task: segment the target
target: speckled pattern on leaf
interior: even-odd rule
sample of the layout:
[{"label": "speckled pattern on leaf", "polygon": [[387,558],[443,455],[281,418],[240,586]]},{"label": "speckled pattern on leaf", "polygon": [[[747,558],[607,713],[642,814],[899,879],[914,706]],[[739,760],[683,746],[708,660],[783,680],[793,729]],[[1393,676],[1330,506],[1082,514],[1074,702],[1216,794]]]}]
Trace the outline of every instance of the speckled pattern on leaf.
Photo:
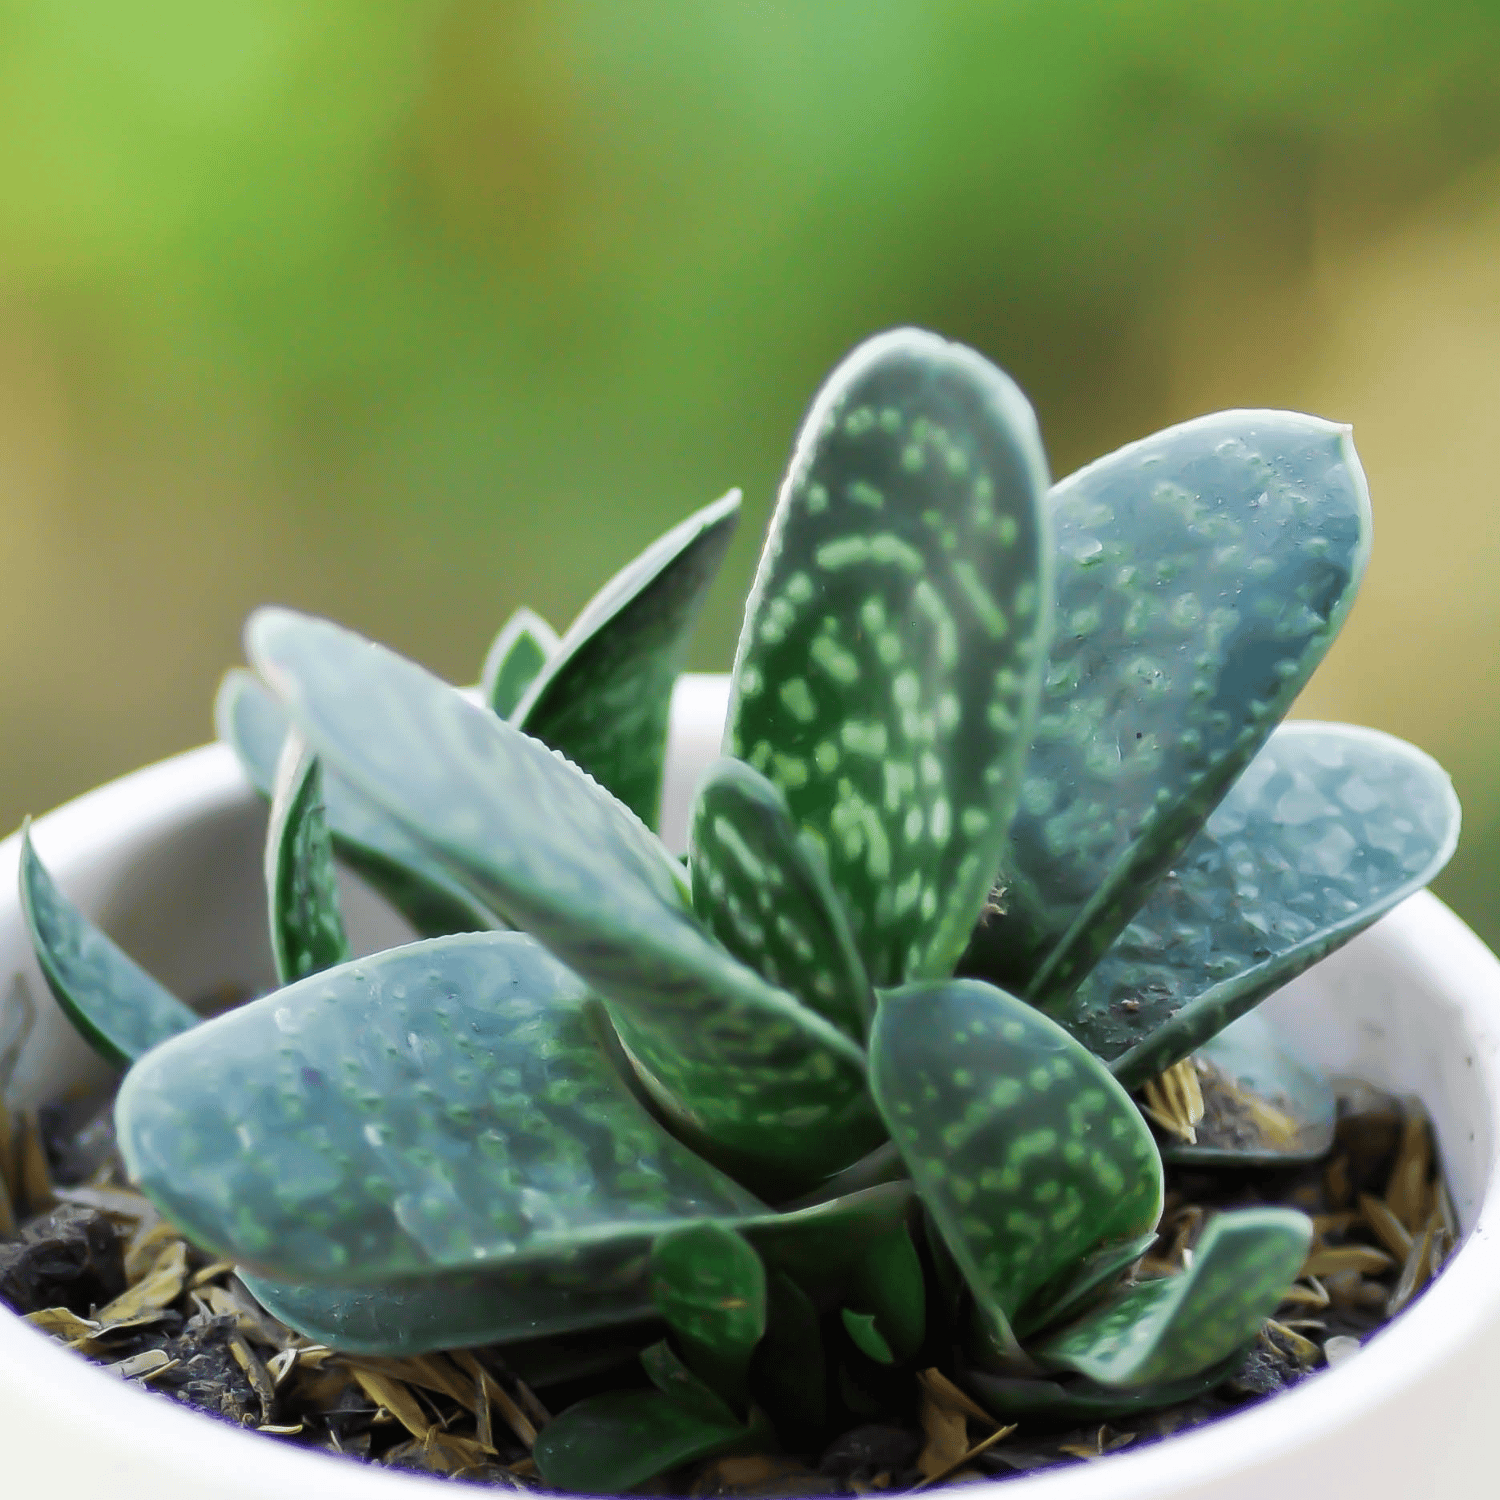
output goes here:
[{"label": "speckled pattern on leaf", "polygon": [[1161,1071],[1427,882],[1446,862],[1456,843],[1460,812],[1447,775],[1427,755],[1378,731],[1343,725],[1296,722],[1280,726],[1098,966],[1053,1015],[1132,1087]]},{"label": "speckled pattern on leaf", "polygon": [[628,810],[566,759],[477,706],[420,667],[337,626],[282,610],[262,610],[254,616],[247,635],[252,653],[314,748],[432,850],[486,902],[569,964],[602,997],[638,1071],[689,1142],[790,1195],[854,1160],[884,1134],[863,1082],[863,1050],[834,1026],[728,955],[691,913],[685,874],[658,839]]},{"label": "speckled pattern on leaf", "polygon": [[804,422],[749,601],[735,666],[725,750],[765,774],[785,793],[794,820],[820,837],[872,982],[880,987],[951,972],[984,903],[1010,818],[1039,685],[1051,606],[1050,544],[1042,508],[1048,473],[1031,408],[1011,380],[971,350],[911,329],[864,343],[830,378]]},{"label": "speckled pattern on leaf", "polygon": [[[458,931],[490,930],[504,925],[412,839],[397,823],[354,789],[335,769],[323,768],[324,815],[339,857],[380,891],[405,916],[420,936],[435,937]],[[217,735],[233,749],[250,783],[269,801],[273,793],[279,755],[289,727],[284,709],[258,679],[240,667],[225,674],[216,698],[214,717]]]},{"label": "speckled pattern on leaf", "polygon": [[1048,502],[1056,547],[1056,621],[1043,698],[1010,842],[998,874],[1003,912],[988,916],[963,967],[1044,1002],[1069,991],[1097,960],[1285,712],[1340,628],[1364,570],[1370,546],[1369,494],[1346,427],[1296,413],[1233,410],[1172,427],[1102,458],[1055,485]]},{"label": "speckled pattern on leaf", "polygon": [[1006,1337],[1010,1320],[1033,1293],[1102,1243],[1134,1237],[1154,1227],[1161,1210],[1163,1182],[1160,1159],[1149,1130],[1134,1104],[1099,1062],[1057,1025],[1017,998],[975,980],[909,986],[884,994],[871,1037],[871,1087],[919,1192],[973,1292]]},{"label": "speckled pattern on leaf", "polygon": [[616,1239],[627,1257],[659,1230],[692,1218],[753,1211],[755,1200],[663,1132],[618,1078],[584,1012],[584,984],[526,936],[506,933],[462,935],[415,944],[317,974],[203,1025],[143,1058],[124,1081],[115,1110],[120,1141],[130,1173],[176,1223],[229,1256],[289,1279],[369,1280],[553,1258],[563,1268],[574,1248]]},{"label": "speckled pattern on leaf", "polygon": [[1208,1225],[1195,1249],[1192,1267],[1173,1276],[1125,1287],[1063,1332],[1039,1344],[1036,1354],[1115,1388],[1137,1388],[1168,1379],[1181,1380],[1218,1364],[1255,1337],[1265,1319],[1273,1314],[1307,1254],[1313,1227],[1305,1215],[1282,1208],[1253,1208],[1222,1213]]},{"label": "speckled pattern on leaf", "polygon": [[848,916],[831,884],[822,848],[793,824],[783,793],[771,782],[745,763],[725,758],[715,764],[700,785],[692,816],[689,859],[695,911],[730,952],[854,1037],[861,1038],[874,1009],[874,995],[850,929]]},{"label": "speckled pattern on leaf", "polygon": [[657,825],[672,688],[684,662],[690,632],[734,533],[741,497],[734,491],[675,526],[606,584],[582,610],[512,713],[512,723],[564,754],[634,811],[650,827]]}]

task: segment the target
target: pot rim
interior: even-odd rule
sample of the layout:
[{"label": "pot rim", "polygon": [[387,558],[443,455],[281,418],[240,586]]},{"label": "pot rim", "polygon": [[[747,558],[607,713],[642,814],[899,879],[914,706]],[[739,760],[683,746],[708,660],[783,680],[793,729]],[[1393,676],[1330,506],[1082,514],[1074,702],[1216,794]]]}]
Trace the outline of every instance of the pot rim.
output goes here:
[{"label": "pot rim", "polygon": [[[1415,1399],[1446,1366],[1480,1372],[1500,1362],[1486,1355],[1485,1340],[1500,1341],[1500,1259],[1495,1156],[1490,1155],[1475,1222],[1421,1301],[1369,1340],[1359,1357],[1305,1379],[1295,1390],[1164,1441],[1110,1455],[1109,1461],[965,1487],[970,1493],[1042,1500],[1127,1500],[1222,1493],[1219,1486],[1315,1453],[1319,1445],[1396,1401]],[[118,1495],[170,1495],[169,1481],[200,1486],[206,1471],[226,1498],[300,1491],[299,1484],[333,1500],[384,1494],[411,1496],[447,1481],[349,1463],[241,1431],[158,1396],[154,1402],[7,1313],[0,1322],[0,1425],[19,1437],[57,1427],[59,1413],[88,1409],[91,1423],[77,1443],[96,1459],[86,1481],[92,1494],[107,1458],[112,1490]],[[37,820],[32,830],[42,856],[63,872],[116,845],[141,843],[169,822],[181,825],[243,806],[255,798],[228,747],[216,743],[182,753],[101,786]],[[1468,1029],[1468,1066],[1476,1069],[1495,1118],[1500,1121],[1500,963],[1468,928],[1429,891],[1404,901],[1355,943],[1380,952],[1382,962],[1437,975],[1460,1002]],[[0,843],[0,913],[12,903],[18,834]],[[1500,1391],[1500,1377],[1490,1374],[1488,1394],[1474,1386],[1475,1418]]]}]

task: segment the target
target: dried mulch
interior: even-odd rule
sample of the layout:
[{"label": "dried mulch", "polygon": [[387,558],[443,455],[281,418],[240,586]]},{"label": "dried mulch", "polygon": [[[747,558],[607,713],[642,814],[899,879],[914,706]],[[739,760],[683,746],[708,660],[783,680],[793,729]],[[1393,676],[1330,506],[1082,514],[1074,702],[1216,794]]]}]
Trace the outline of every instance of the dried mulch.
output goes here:
[{"label": "dried mulch", "polygon": [[[512,1489],[539,1488],[529,1448],[552,1410],[630,1375],[634,1347],[623,1341],[612,1364],[579,1378],[577,1364],[558,1381],[559,1345],[461,1350],[401,1360],[342,1354],[293,1333],[259,1307],[226,1262],[210,1262],[122,1180],[105,1100],[11,1116],[0,1106],[0,1300],[53,1338],[140,1388],[282,1441],[380,1464]],[[771,1453],[713,1459],[646,1488],[660,1494],[762,1496],[895,1492],[1006,1476],[1104,1457],[1241,1409],[1357,1352],[1361,1343],[1419,1294],[1456,1246],[1458,1229],[1424,1116],[1416,1105],[1360,1089],[1343,1100],[1333,1150],[1316,1166],[1266,1171],[1169,1169],[1167,1206],[1158,1239],[1134,1272],[1141,1277],[1165,1274],[1187,1263],[1207,1215],[1217,1209],[1264,1203],[1292,1204],[1312,1215],[1318,1234],[1301,1276],[1241,1370],[1203,1398],[1129,1421],[1060,1432],[996,1422],[937,1369],[923,1370],[895,1413],[851,1427],[820,1453]]]}]

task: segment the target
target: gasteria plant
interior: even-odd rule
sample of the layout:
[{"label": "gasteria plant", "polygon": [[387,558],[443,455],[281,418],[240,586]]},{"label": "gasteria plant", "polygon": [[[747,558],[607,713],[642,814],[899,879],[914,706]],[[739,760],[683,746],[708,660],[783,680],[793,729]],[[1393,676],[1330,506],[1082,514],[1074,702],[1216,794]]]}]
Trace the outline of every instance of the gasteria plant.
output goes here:
[{"label": "gasteria plant", "polygon": [[[698,788],[686,868],[651,833],[681,646],[736,519],[733,494],[668,534],[606,587],[561,640],[524,610],[497,637],[476,695],[334,625],[275,608],[254,615],[247,641],[259,678],[232,673],[220,696],[218,725],[273,803],[265,858],[273,947],[284,988],[208,1022],[166,993],[68,905],[27,846],[21,882],[38,955],[60,1003],[125,1075],[115,1117],[129,1172],[175,1223],[213,1253],[237,1260],[263,1304],[298,1330],[346,1349],[395,1353],[632,1327],[648,1382],[582,1400],[543,1429],[535,1454],[544,1479],[566,1489],[619,1489],[765,1432],[810,1441],[847,1398],[937,1361],[994,1413],[1097,1418],[1184,1399],[1234,1368],[1304,1261],[1311,1225],[1290,1209],[1225,1211],[1209,1224],[1186,1271],[1154,1280],[1131,1274],[1162,1213],[1163,1163],[1131,1093],[1432,877],[1455,847],[1459,812],[1446,776],[1427,756],[1380,733],[1336,725],[1277,725],[1345,618],[1369,552],[1368,492],[1346,428],[1295,413],[1239,410],[1190,421],[1120,450],[1051,487],[1032,412],[1014,383],[971,350],[907,329],[870,340],[836,371],[810,410],[779,498],[736,653],[725,753]],[[427,939],[351,962],[332,873],[336,853],[379,884]]]}]

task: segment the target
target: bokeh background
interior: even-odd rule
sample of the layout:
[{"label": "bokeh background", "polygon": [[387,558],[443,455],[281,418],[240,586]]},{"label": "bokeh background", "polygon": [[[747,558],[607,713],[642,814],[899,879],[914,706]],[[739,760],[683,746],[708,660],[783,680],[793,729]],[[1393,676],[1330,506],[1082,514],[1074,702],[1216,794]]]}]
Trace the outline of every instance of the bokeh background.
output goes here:
[{"label": "bokeh background", "polygon": [[741,484],[748,516],[695,644],[694,667],[727,667],[752,562],[796,422],[817,381],[851,344],[879,328],[914,321],[975,344],[1030,390],[1057,474],[1148,430],[1224,405],[1282,405],[1353,421],[1376,503],[1377,551],[1359,606],[1298,712],[1367,722],[1418,741],[1449,765],[1466,806],[1465,844],[1439,889],[1493,942],[1500,940],[1500,679],[1496,436],[1500,373],[1500,7],[1491,0],[935,0],[847,3],[259,0],[230,5],[9,0],[0,19],[0,825],[210,735],[209,700],[249,607],[270,599],[334,615],[457,678],[473,680],[492,630],[521,601],[563,626],[602,578],[683,513]]}]

